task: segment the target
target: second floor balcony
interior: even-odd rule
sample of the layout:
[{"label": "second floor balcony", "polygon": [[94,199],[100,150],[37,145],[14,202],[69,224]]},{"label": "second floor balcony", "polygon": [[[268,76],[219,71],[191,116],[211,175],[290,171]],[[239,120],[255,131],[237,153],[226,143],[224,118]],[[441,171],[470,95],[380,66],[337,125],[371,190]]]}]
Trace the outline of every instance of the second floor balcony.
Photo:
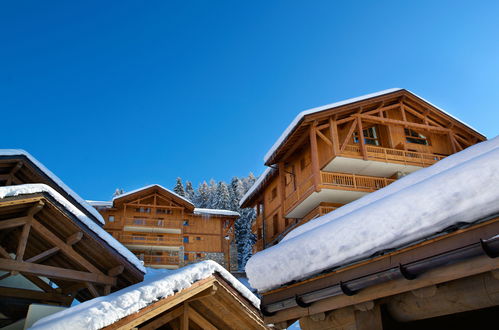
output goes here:
[{"label": "second floor balcony", "polygon": [[127,247],[131,249],[139,249],[141,250],[146,248],[150,250],[161,251],[178,250],[182,245],[182,240],[181,236],[173,235],[156,235],[158,236],[148,235],[131,234],[129,235],[120,235],[119,241]]},{"label": "second floor balcony", "polygon": [[168,233],[180,234],[183,224],[183,220],[177,219],[145,218],[126,218],[125,221],[124,231],[145,232]]}]

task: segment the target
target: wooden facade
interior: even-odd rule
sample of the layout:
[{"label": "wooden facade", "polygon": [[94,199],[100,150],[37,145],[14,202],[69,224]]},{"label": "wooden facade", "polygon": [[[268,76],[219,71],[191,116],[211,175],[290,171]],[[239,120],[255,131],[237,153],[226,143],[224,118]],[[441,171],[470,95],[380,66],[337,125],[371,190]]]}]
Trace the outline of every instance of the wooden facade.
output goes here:
[{"label": "wooden facade", "polygon": [[288,232],[297,226],[388,185],[402,176],[431,165],[449,155],[485,140],[484,136],[458,120],[406,90],[396,90],[391,92],[351,102],[345,102],[338,106],[326,107],[305,114],[269,155],[265,163],[270,169],[260,183],[243,202],[242,207],[255,207],[258,216],[253,224],[253,232],[257,237],[254,252],[275,244]]},{"label": "wooden facade", "polygon": [[215,260],[226,268],[234,270],[237,264],[236,256],[231,256],[231,252],[234,248],[233,243],[233,225],[238,216],[234,214],[225,214],[216,210],[208,210],[196,209],[193,204],[159,185],[153,185],[115,198],[110,205],[95,205],[106,221],[104,229],[128,248],[149,267],[174,269],[193,262],[208,259]]},{"label": "wooden facade", "polygon": [[[25,155],[3,156],[0,151],[0,186],[4,189],[19,189],[19,193],[0,197],[0,310],[2,314],[0,321],[0,327],[23,320],[32,304],[43,304],[55,306],[70,306],[74,299],[82,302],[97,297],[105,295],[143,280],[144,275],[139,268],[97,234],[100,229],[100,219],[90,212],[91,206],[79,204],[78,196],[62,187],[62,183],[38,164]],[[90,229],[75,213],[74,208],[80,210],[89,221],[95,221],[95,229]],[[45,191],[33,192],[30,183],[38,183]]]}]

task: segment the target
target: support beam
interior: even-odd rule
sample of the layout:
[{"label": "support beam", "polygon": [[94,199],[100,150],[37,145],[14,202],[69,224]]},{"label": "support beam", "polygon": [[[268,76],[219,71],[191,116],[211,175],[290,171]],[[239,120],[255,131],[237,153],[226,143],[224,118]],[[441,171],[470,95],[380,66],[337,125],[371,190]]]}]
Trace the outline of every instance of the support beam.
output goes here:
[{"label": "support beam", "polygon": [[85,284],[87,288],[94,298],[100,297],[100,295],[95,286],[92,284],[88,282],[85,283]]},{"label": "support beam", "polygon": [[124,267],[123,265],[119,265],[115,267],[110,269],[107,273],[110,276],[114,277],[119,275],[124,271]]},{"label": "support beam", "polygon": [[329,118],[330,122],[330,138],[332,142],[333,146],[333,152],[334,156],[338,155],[339,153],[339,145],[338,141],[339,137],[336,120],[335,120],[331,117]]},{"label": "support beam", "polygon": [[321,191],[320,190],[320,180],[321,182],[319,163],[317,143],[316,128],[317,122],[313,122],[315,123],[311,126],[309,134],[310,134],[311,154],[311,158],[313,178],[315,190],[317,192]]},{"label": "support beam", "polygon": [[72,297],[56,293],[50,293],[38,291],[16,288],[4,287],[0,287],[0,297],[7,298],[15,298],[41,302],[55,302],[59,303],[66,304],[70,303],[73,299]]},{"label": "support beam", "polygon": [[83,237],[83,232],[77,232],[73,234],[66,239],[66,244],[70,246],[71,246],[79,242]]},{"label": "support beam", "polygon": [[45,251],[26,260],[26,262],[31,263],[38,263],[43,261],[49,258],[57,253],[60,249],[58,247],[54,247]]},{"label": "support beam", "polygon": [[366,160],[368,159],[367,150],[365,143],[364,135],[363,130],[362,121],[360,117],[357,118],[358,133],[358,137],[360,145],[361,154],[364,160]]},{"label": "support beam", "polygon": [[24,255],[30,231],[31,225],[32,224],[28,221],[24,226],[21,234],[19,240],[16,255],[16,259],[17,261],[21,261],[24,259]]},{"label": "support beam", "polygon": [[448,133],[452,130],[442,127],[431,126],[423,124],[419,124],[410,122],[406,122],[399,120],[386,118],[382,118],[374,116],[361,114],[355,114],[351,116],[357,116],[362,118],[366,121],[374,122],[379,123],[391,124],[398,125],[406,127],[411,127],[425,130],[438,132],[442,134]]},{"label": "support beam", "polygon": [[218,329],[214,326],[206,319],[198,313],[195,309],[190,307],[188,311],[188,317],[203,329],[208,330],[216,330]]},{"label": "support beam", "polygon": [[[352,136],[353,133],[357,125],[357,121],[355,120],[354,120],[351,125],[347,134],[342,144],[340,149],[340,153],[344,151],[348,143],[348,142]],[[355,119],[354,117],[353,119]]]},{"label": "support beam", "polygon": [[164,315],[145,325],[140,327],[141,330],[154,330],[159,328],[165,325],[184,314],[184,310],[183,306],[182,306]]},{"label": "support beam", "polygon": [[181,319],[180,326],[181,330],[189,330],[189,307],[188,303],[184,303],[183,307],[184,311],[184,312]]},{"label": "support beam", "polygon": [[0,221],[0,230],[22,226],[30,219],[30,217],[24,216],[25,217],[20,217],[7,220],[4,220]]},{"label": "support beam", "polygon": [[116,285],[116,278],[105,275],[98,274],[74,270],[50,266],[29,263],[17,261],[16,260],[0,259],[0,270],[9,271],[15,271],[37,276],[44,276],[50,278],[59,279],[78,282],[78,281],[87,282],[104,285]]}]

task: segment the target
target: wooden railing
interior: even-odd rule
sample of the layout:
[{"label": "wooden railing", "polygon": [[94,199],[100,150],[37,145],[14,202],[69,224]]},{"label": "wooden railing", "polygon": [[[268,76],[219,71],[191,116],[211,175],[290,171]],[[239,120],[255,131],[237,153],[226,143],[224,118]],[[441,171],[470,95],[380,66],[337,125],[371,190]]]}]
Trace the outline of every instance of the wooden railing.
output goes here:
[{"label": "wooden railing", "polygon": [[336,209],[337,209],[337,207],[329,206],[325,206],[319,205],[311,211],[305,216],[303,218],[297,225],[300,225],[305,223],[315,218],[319,217],[328,213]]},{"label": "wooden railing", "polygon": [[145,256],[140,256],[139,259],[143,261],[145,265],[151,265],[149,264],[156,265],[178,265],[179,263],[179,257],[177,256],[165,256],[147,255],[143,255]]},{"label": "wooden railing", "polygon": [[181,228],[184,221],[177,219],[162,220],[158,219],[136,218],[128,218],[126,219],[125,220],[125,225],[130,226],[152,227],[165,228]]},{"label": "wooden railing", "polygon": [[[392,162],[403,163],[408,165],[412,165],[425,167],[431,165],[444,158],[445,156],[428,153],[416,152],[382,147],[366,145],[367,157],[368,159],[377,160],[383,160],[387,162]],[[360,145],[347,145],[344,150],[340,155],[361,157],[362,155]]]},{"label": "wooden railing", "polygon": [[349,190],[368,191],[374,191],[385,187],[396,180],[390,179],[378,177],[366,176],[351,174],[340,173],[330,172],[325,172],[321,171],[321,180],[323,185],[328,186],[333,186],[345,188]]},{"label": "wooden railing", "polygon": [[289,210],[292,206],[299,201],[300,201],[303,196],[308,196],[314,189],[313,180],[313,176],[311,175],[299,185],[298,186],[296,190],[291,193],[287,196],[286,197],[284,203],[285,210]]},{"label": "wooden railing", "polygon": [[120,242],[124,244],[148,245],[163,246],[178,246],[182,245],[182,238],[173,236],[164,236],[130,235],[122,235],[120,238]]}]

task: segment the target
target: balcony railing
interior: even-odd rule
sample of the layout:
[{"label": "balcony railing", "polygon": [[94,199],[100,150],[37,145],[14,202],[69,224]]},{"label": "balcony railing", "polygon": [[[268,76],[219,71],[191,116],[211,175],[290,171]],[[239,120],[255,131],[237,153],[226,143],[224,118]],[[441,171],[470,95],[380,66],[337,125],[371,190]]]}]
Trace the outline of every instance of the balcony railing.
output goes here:
[{"label": "balcony railing", "polygon": [[138,257],[144,262],[145,265],[179,265],[179,257],[177,256],[165,256],[147,255],[146,255]]},{"label": "balcony railing", "polygon": [[[367,158],[373,160],[380,160],[390,162],[402,163],[408,165],[420,166],[424,167],[429,166],[446,157],[444,156],[430,153],[426,153],[402,150],[368,145],[366,146]],[[344,150],[340,155],[343,156],[353,156],[362,157],[361,149],[359,145],[347,145]]]},{"label": "balcony railing", "polygon": [[338,207],[331,206],[327,206],[319,205],[314,209],[307,214],[295,227],[296,227],[305,223],[311,220],[326,214],[338,208]]},{"label": "balcony railing", "polygon": [[157,228],[182,228],[183,221],[179,219],[170,219],[166,220],[160,219],[135,218],[126,218],[125,221],[125,225],[128,226],[150,227]]},{"label": "balcony railing", "polygon": [[178,246],[182,245],[182,237],[164,236],[158,236],[136,235],[122,235],[120,239],[121,243],[125,244],[140,245],[144,245],[167,246]]},{"label": "balcony railing", "polygon": [[357,175],[353,174],[338,173],[332,172],[321,172],[321,176],[322,184],[326,186],[333,186],[342,188],[346,188],[348,190],[364,191],[371,192],[385,187],[396,180],[390,179],[377,177]]}]

